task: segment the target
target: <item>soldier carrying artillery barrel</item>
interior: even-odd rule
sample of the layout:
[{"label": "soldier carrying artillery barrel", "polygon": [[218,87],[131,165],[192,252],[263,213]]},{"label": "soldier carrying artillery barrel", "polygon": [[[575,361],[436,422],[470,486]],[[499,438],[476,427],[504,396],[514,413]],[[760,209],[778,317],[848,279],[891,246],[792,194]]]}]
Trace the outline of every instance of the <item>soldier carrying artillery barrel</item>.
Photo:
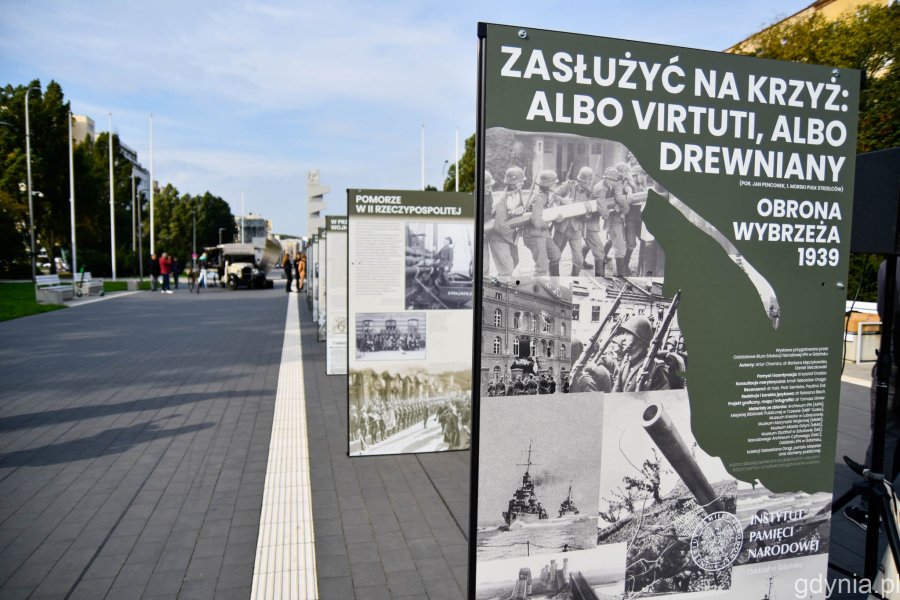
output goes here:
[{"label": "soldier carrying artillery barrel", "polygon": [[[571,248],[572,262],[571,276],[576,276],[580,275],[584,260],[583,248],[585,223],[582,217],[557,217],[553,241],[562,254],[567,244]],[[563,205],[589,201],[594,198],[591,189],[594,177],[591,167],[585,166],[579,170],[576,180],[569,180],[563,183],[556,189],[555,193],[559,198],[559,203]]]},{"label": "soldier carrying artillery barrel", "polygon": [[[610,167],[605,170],[602,178],[593,191],[597,199],[597,211],[592,210],[590,203],[586,205],[586,233],[585,237],[595,259],[595,272],[597,276],[605,276],[605,269],[602,265],[605,261],[608,253],[611,249],[618,276],[628,276],[625,262],[626,248],[624,219],[630,209],[620,174],[615,167]],[[601,229],[606,230],[609,240],[604,243],[600,236]],[[601,216],[604,222],[601,227],[600,223]]]},{"label": "soldier carrying artillery barrel", "polygon": [[[511,217],[520,215],[524,213],[524,202],[522,196],[522,186],[525,180],[524,170],[515,166],[507,169],[503,182],[506,187],[504,191],[495,197],[489,193],[485,199],[485,203],[490,198],[492,203],[491,210],[494,225],[493,230],[485,234],[486,240],[500,277],[510,277],[519,261],[517,241],[518,233],[507,224],[507,220]],[[485,173],[485,185],[489,190],[493,180],[489,173]]]},{"label": "soldier carrying artillery barrel", "polygon": [[544,170],[538,174],[535,183],[538,189],[530,196],[528,209],[531,214],[529,222],[525,227],[524,242],[531,252],[535,265],[535,276],[559,276],[560,251],[551,238],[548,224],[543,219],[543,209],[550,206],[551,187],[557,183],[558,179],[556,173],[551,170]]}]

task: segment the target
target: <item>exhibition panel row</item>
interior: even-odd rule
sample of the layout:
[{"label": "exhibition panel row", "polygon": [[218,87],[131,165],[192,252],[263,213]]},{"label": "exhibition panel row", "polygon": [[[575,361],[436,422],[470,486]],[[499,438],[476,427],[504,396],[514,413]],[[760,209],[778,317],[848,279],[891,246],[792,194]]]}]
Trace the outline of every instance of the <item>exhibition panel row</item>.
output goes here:
[{"label": "exhibition panel row", "polygon": [[348,189],[346,217],[330,217],[308,244],[307,290],[312,317],[327,348],[327,374],[347,377],[347,451],[350,457],[472,449],[469,598],[626,598],[664,594],[709,598],[771,597],[793,593],[792,582],[826,573],[840,375],[841,329],[849,257],[859,76],[857,72],[604,38],[485,24],[480,26],[476,193]]}]

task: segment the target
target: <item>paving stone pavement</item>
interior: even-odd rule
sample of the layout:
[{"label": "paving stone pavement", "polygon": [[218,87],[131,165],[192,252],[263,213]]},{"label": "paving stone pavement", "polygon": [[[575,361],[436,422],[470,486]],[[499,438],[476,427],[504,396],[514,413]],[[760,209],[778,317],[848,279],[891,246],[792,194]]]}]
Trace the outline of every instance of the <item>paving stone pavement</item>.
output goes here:
[{"label": "paving stone pavement", "polygon": [[[346,378],[325,375],[324,344],[317,341],[303,295],[286,298],[281,291],[209,291],[199,296],[144,293],[0,324],[0,543],[0,598],[248,598],[250,591],[285,321],[286,301],[300,302],[319,597],[323,599],[456,599],[465,598],[469,477],[469,452],[347,458]],[[835,471],[837,494],[847,489],[853,480],[838,457],[846,453],[861,460],[868,434],[868,389],[843,382]],[[841,516],[834,517],[830,557],[859,570],[862,533]],[[839,593],[835,598],[861,598]]]},{"label": "paving stone pavement", "polygon": [[465,598],[466,589],[469,475],[469,452],[461,451],[425,454],[348,458],[347,453],[347,377],[325,375],[325,344],[316,341],[315,329],[304,301],[301,314],[314,523],[319,594],[323,600],[338,599],[374,600],[378,599],[455,600]]},{"label": "paving stone pavement", "polygon": [[148,292],[0,324],[0,371],[4,376],[0,395],[0,598],[249,598],[287,302],[281,290],[240,291],[212,290],[193,296],[183,290],[170,297]]}]

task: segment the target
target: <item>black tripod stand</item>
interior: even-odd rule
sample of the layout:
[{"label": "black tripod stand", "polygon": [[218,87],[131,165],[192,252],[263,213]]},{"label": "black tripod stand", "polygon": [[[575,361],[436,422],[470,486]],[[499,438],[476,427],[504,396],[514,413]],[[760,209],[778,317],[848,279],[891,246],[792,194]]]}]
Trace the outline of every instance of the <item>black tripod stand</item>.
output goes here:
[{"label": "black tripod stand", "polygon": [[[844,461],[856,473],[864,479],[854,484],[852,489],[835,501],[832,508],[832,514],[840,510],[857,496],[866,497],[869,507],[864,560],[864,578],[869,582],[875,581],[879,565],[878,547],[879,543],[879,529],[883,527],[896,568],[900,573],[900,534],[892,513],[891,502],[895,501],[893,489],[883,472],[888,398],[892,366],[892,348],[897,282],[896,278],[897,254],[889,254],[886,258],[885,288],[880,348],[876,366],[876,386],[874,419],[872,435],[872,465],[859,465],[845,456]],[[859,581],[859,575],[841,566],[829,563],[832,569]]]}]

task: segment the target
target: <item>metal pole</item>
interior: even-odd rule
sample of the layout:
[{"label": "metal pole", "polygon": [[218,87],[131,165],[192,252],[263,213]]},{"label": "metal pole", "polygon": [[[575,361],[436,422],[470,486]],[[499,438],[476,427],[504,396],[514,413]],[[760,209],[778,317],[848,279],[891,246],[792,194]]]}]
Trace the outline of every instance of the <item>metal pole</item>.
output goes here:
[{"label": "metal pole", "polygon": [[73,116],[71,112],[69,114],[68,132],[69,140],[69,162],[70,184],[70,205],[71,227],[71,239],[72,255],[70,269],[74,280],[75,273],[77,272],[76,237],[75,200],[74,167],[74,154],[73,150],[74,142],[72,132],[72,122]]},{"label": "metal pole", "polygon": [[241,192],[241,208],[240,229],[241,227],[240,236],[240,243],[244,244],[244,192]]},{"label": "metal pole", "polygon": [[225,228],[220,227],[218,230],[219,236],[219,245],[222,245],[222,234]]},{"label": "metal pole", "polygon": [[192,207],[193,225],[193,239],[192,262],[192,268],[195,268],[196,264],[196,255],[197,257],[196,248],[196,211],[195,207]]},{"label": "metal pole", "polygon": [[109,145],[109,168],[110,210],[111,240],[111,256],[112,278],[116,282],[116,256],[115,241],[114,184],[113,151],[113,135],[112,128],[111,113],[108,113],[109,133],[109,137],[108,141]]},{"label": "metal pole", "polygon": [[138,240],[139,242],[138,246],[139,270],[140,279],[143,283],[143,263],[142,250],[143,244],[142,221],[142,214],[141,199],[138,197],[137,204]]},{"label": "metal pole", "polygon": [[136,213],[135,178],[133,170],[131,176],[132,192],[131,196],[132,206],[132,232],[133,252],[136,251]]},{"label": "metal pole", "polygon": [[150,210],[149,214],[150,236],[150,254],[155,255],[154,199],[154,171],[153,148],[153,115],[151,112],[150,117]]},{"label": "metal pole", "polygon": [[455,154],[456,158],[455,169],[455,191],[459,193],[459,130],[457,126],[456,130],[455,141]]},{"label": "metal pole", "polygon": [[425,128],[423,123],[421,129],[421,188],[424,192],[426,186],[425,179]]},{"label": "metal pole", "polygon": [[36,87],[31,87],[26,90],[25,99],[26,150],[27,166],[27,187],[29,218],[30,244],[32,282],[36,281],[36,262],[35,241],[33,211],[33,207],[31,162],[30,141],[29,98],[30,91],[34,89],[41,90]]}]

